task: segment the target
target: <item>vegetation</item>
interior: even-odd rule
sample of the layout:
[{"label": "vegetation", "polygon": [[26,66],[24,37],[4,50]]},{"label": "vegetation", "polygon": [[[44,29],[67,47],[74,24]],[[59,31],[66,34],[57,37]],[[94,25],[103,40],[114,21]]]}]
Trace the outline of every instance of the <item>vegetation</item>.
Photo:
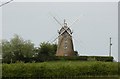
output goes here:
[{"label": "vegetation", "polygon": [[[29,62],[35,61],[38,62],[44,61],[51,60],[50,56],[51,57],[55,58],[55,54],[57,49],[57,44],[53,44],[46,42],[44,42],[40,43],[39,47],[34,47],[34,44],[29,40],[25,40],[19,36],[15,34],[14,36],[10,41],[6,40],[2,40],[2,43],[0,43],[0,46],[2,46],[3,57],[2,62],[5,63],[14,63],[18,61]],[[76,50],[75,52],[76,56],[78,56],[78,52]],[[55,60],[54,58],[53,60]]]},{"label": "vegetation", "polygon": [[35,48],[33,43],[29,40],[23,40],[23,38],[19,37],[21,36],[15,35],[14,36],[10,41],[6,40],[2,40],[2,44],[0,44],[0,46],[2,45],[3,58],[3,62],[5,63],[9,63],[13,62],[11,63],[18,61],[24,61],[24,59],[32,58],[37,57],[35,58],[39,57],[41,58],[47,56],[54,56],[57,48],[57,45],[55,44],[46,43],[46,42],[41,43],[39,47]]},{"label": "vegetation", "polygon": [[54,78],[61,77],[87,77],[94,76],[92,77],[96,76],[100,77],[102,76],[109,77],[114,77],[118,76],[118,63],[108,62],[87,62],[73,61],[75,62],[71,61],[54,61],[52,62],[33,63],[26,63],[20,62],[22,63],[5,64],[1,65],[3,66],[2,71],[2,76],[5,77],[56,77]]},{"label": "vegetation", "polygon": [[49,61],[64,60],[69,60],[73,61],[77,60],[84,61],[113,61],[113,57],[96,56],[78,56],[78,52],[76,50],[75,52],[76,56],[72,57],[56,57],[55,54],[57,49],[57,45],[55,44],[51,44],[47,42],[40,43],[39,47],[34,47],[34,44],[29,40],[23,40],[23,38],[19,37],[21,36],[15,35],[14,36],[10,41],[6,40],[2,40],[2,44],[0,44],[1,47],[2,45],[3,58],[2,62],[5,63],[14,63],[18,61],[27,62],[34,62],[32,61],[38,62]]},{"label": "vegetation", "polygon": [[[119,74],[120,76],[120,72],[118,72],[118,69],[120,69],[120,64],[119,67],[117,62],[107,62],[109,61],[113,61],[113,57],[97,56],[78,56],[78,52],[76,51],[75,50],[76,56],[70,57],[63,57],[55,56],[57,45],[55,44],[51,44],[47,42],[44,42],[40,43],[39,47],[34,47],[34,44],[29,40],[25,40],[19,36],[18,35],[14,35],[14,36],[10,41],[6,40],[2,40],[2,43],[0,43],[0,49],[2,45],[3,58],[2,60],[3,64],[1,65],[0,66],[2,66],[2,77],[7,79],[7,77],[13,79],[13,77],[16,79],[20,77],[24,78],[29,77],[34,79],[34,77],[42,77],[59,78],[64,77],[69,79],[72,78],[72,79],[82,77],[97,77],[95,76],[101,77],[99,76],[113,77],[117,76]],[[16,76],[17,78],[15,78]],[[104,62],[101,62],[102,61]]]},{"label": "vegetation", "polygon": [[34,48],[34,44],[30,42],[32,41],[28,40],[24,40],[20,37],[18,35],[14,35],[14,39],[13,37],[10,41],[4,40],[2,40],[2,46],[3,58],[3,62],[5,62],[12,61],[10,62],[18,60],[19,61],[25,57],[32,57],[34,53],[33,52]]}]

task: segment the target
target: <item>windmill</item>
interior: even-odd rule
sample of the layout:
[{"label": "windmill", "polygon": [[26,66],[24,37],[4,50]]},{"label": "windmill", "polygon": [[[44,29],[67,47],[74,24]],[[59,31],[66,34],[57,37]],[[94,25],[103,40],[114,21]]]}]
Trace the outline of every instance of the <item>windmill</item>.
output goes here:
[{"label": "windmill", "polygon": [[[59,31],[58,29],[58,33],[59,35],[56,39],[58,38],[58,44],[56,54],[56,56],[75,56],[76,55],[74,51],[74,47],[72,37],[72,33],[73,33],[70,28],[69,26],[68,28],[68,26],[65,19],[64,20],[64,24],[62,24],[54,17],[53,17],[60,26],[62,26],[60,29]],[[72,22],[74,23],[70,25],[73,25],[78,19],[74,22]]]}]

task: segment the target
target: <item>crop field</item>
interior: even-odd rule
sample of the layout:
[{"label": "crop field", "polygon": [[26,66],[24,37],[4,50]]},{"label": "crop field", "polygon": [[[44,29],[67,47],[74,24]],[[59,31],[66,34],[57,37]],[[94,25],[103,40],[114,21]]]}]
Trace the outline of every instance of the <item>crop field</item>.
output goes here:
[{"label": "crop field", "polygon": [[[102,62],[96,61],[92,62],[92,61],[87,62],[86,60],[86,62],[80,61],[50,61],[50,62],[32,63],[25,63],[21,62],[9,64],[3,64],[2,67],[2,75],[3,79],[5,78],[8,79],[6,78],[13,79],[17,79],[21,78],[20,79],[24,78],[27,79],[27,78],[32,79],[38,78],[57,79],[118,79],[118,73],[120,74],[118,71],[120,68],[119,66],[118,68],[118,63],[116,62]],[[92,78],[95,77],[97,78]]]}]

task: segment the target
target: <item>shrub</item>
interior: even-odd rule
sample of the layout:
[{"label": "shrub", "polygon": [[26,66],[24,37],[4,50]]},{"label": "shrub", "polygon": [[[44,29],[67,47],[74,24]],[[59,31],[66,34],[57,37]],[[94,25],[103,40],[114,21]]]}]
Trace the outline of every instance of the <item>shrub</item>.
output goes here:
[{"label": "shrub", "polygon": [[[22,61],[26,63],[29,62],[34,62],[32,61],[36,62],[40,62],[51,61],[99,61],[112,62],[113,61],[113,57],[103,56],[40,56],[38,57],[31,57],[33,58],[27,57],[23,58],[19,61]],[[11,60],[6,60],[4,58],[2,62],[5,63],[11,63]],[[12,63],[13,63],[17,62],[13,60]]]},{"label": "shrub", "polygon": [[2,73],[3,73],[2,76],[5,77],[74,77],[79,76],[77,77],[90,76],[113,76],[118,74],[118,68],[117,70],[118,66],[117,63],[109,62],[88,62],[72,61],[54,61],[52,62],[33,63],[25,63],[21,62],[12,64],[3,64]]},{"label": "shrub", "polygon": [[111,57],[105,56],[107,57],[103,56],[97,56],[94,58],[98,61],[113,61],[113,57]]}]

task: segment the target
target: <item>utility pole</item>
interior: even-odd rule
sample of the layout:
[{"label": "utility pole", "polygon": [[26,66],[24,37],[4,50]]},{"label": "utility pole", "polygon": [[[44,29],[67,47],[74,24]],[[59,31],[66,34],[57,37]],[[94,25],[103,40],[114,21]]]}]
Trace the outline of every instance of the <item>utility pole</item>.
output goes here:
[{"label": "utility pole", "polygon": [[111,56],[111,49],[112,45],[111,40],[112,38],[110,36],[110,47],[109,52],[109,56]]}]

